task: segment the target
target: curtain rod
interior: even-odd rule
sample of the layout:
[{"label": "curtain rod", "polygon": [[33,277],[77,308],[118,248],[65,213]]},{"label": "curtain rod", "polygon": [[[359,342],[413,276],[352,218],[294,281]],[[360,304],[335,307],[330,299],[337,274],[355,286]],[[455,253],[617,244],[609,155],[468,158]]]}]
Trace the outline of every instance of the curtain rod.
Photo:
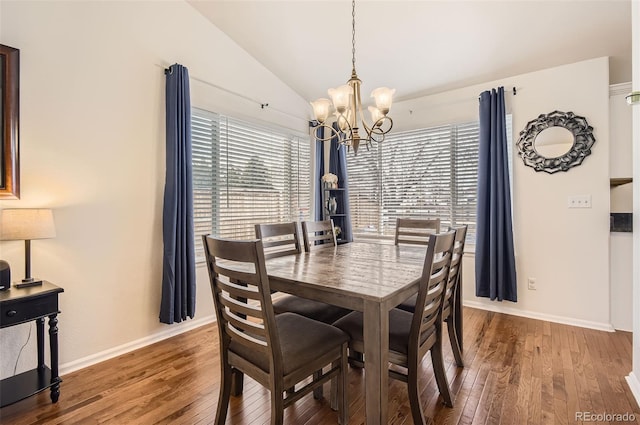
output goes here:
[{"label": "curtain rod", "polygon": [[[260,105],[261,109],[269,108],[274,111],[303,121],[309,121],[309,118],[303,118],[277,108],[270,107],[268,102],[262,102],[252,98],[240,93],[233,91],[221,86],[200,78],[194,75],[190,75],[190,79],[197,81],[203,84],[207,85],[225,92],[241,98],[253,103]],[[171,70],[168,66],[155,63],[155,65],[163,69],[165,73],[169,72]]]},{"label": "curtain rod", "polygon": [[[517,94],[517,87],[513,86],[514,87],[504,87],[504,90],[505,94],[513,94],[513,96],[516,96]],[[480,94],[478,97],[478,100],[480,100]]]}]

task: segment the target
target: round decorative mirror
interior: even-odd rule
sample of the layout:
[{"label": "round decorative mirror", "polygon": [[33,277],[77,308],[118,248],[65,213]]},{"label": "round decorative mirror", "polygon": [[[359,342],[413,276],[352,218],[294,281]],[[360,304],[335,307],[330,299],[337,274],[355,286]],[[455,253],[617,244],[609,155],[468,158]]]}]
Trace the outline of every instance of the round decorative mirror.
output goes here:
[{"label": "round decorative mirror", "polygon": [[537,119],[530,121],[520,133],[520,138],[517,143],[517,147],[525,165],[532,167],[537,171],[544,171],[548,173],[554,173],[558,171],[568,171],[570,168],[581,164],[585,157],[591,153],[591,148],[595,142],[591,127],[584,117],[578,116],[571,112],[566,113],[559,111],[555,111],[548,114],[541,114]]}]

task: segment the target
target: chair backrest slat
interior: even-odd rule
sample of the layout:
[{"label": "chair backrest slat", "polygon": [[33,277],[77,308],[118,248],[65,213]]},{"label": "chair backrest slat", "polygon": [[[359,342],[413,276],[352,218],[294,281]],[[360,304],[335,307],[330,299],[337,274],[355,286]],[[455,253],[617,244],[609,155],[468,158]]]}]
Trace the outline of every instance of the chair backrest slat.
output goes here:
[{"label": "chair backrest slat", "polygon": [[240,270],[234,269],[230,266],[222,265],[218,263],[214,265],[214,271],[219,274],[227,277],[229,282],[232,283],[243,282],[257,284],[258,282],[256,274]]},{"label": "chair backrest slat", "polygon": [[275,316],[271,302],[270,288],[265,263],[265,257],[261,240],[233,241],[203,235],[203,241],[218,324],[219,335],[223,354],[228,351],[230,344],[235,342],[267,356],[271,368],[276,364],[283,364],[280,345],[275,324]]},{"label": "chair backrest slat", "polygon": [[266,342],[262,339],[254,338],[251,334],[241,331],[240,331],[233,326],[227,326],[227,332],[231,335],[235,336],[234,341],[247,347],[254,350],[268,354],[270,350]]},{"label": "chair backrest slat", "polygon": [[222,293],[219,300],[223,305],[229,309],[246,317],[250,317],[261,318],[263,317],[261,309],[243,300],[236,297],[232,297],[226,294]]},{"label": "chair backrest slat", "polygon": [[239,339],[245,339],[244,336],[252,336],[252,338],[257,338],[265,343],[259,345],[265,345],[267,335],[266,330],[263,324],[245,318],[239,315],[229,313],[233,310],[225,309],[223,313],[225,320],[228,321],[227,325],[234,328],[244,334]]},{"label": "chair backrest slat", "polygon": [[396,224],[394,244],[415,244],[426,245],[428,242],[431,235],[440,232],[440,218],[430,219],[421,219],[397,218]]},{"label": "chair backrest slat", "polygon": [[218,276],[216,280],[217,289],[225,296],[228,296],[233,299],[239,300],[245,303],[249,301],[260,303],[261,299],[261,294],[253,289],[254,287],[244,283],[236,283],[226,282]]},{"label": "chair backrest slat", "polygon": [[281,256],[297,254],[301,252],[301,247],[299,235],[298,226],[296,222],[286,222],[288,223],[262,224],[255,224],[255,230],[256,238],[262,240],[265,258],[269,259]]},{"label": "chair backrest slat", "polygon": [[302,222],[303,235],[305,251],[309,252],[314,249],[332,247],[336,246],[336,240],[333,220],[325,220],[323,221],[306,221]]}]

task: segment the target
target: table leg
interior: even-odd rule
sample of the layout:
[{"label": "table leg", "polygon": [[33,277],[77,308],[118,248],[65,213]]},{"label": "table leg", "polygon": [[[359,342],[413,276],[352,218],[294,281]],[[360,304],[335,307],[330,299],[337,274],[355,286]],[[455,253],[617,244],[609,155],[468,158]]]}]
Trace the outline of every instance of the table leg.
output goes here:
[{"label": "table leg", "polygon": [[231,395],[236,397],[242,395],[243,391],[243,383],[244,373],[239,370],[234,368],[231,375]]},{"label": "table leg", "polygon": [[49,330],[50,344],[51,366],[51,384],[52,382],[50,398],[54,404],[58,401],[60,393],[60,382],[58,366],[58,339],[57,314],[49,315]]},{"label": "table leg", "polygon": [[42,369],[45,367],[44,348],[44,325],[45,319],[43,318],[36,319],[37,343],[37,355],[38,361],[37,365],[38,369]]},{"label": "table leg", "polygon": [[370,301],[365,301],[364,314],[364,339],[365,371],[365,397],[366,425],[386,425],[388,412],[388,363],[389,325],[388,312],[378,303]]}]

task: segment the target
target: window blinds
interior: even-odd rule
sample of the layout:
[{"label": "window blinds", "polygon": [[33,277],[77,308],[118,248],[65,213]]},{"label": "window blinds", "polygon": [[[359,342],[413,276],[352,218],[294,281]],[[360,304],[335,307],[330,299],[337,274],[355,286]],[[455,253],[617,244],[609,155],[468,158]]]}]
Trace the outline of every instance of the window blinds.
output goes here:
[{"label": "window blinds", "polygon": [[192,134],[194,193],[194,219],[197,248],[201,249],[200,235],[210,233],[224,238],[249,239],[255,236],[254,225],[258,223],[273,223],[308,219],[310,200],[310,143],[308,139],[293,136],[282,130],[267,127],[193,108],[192,113]]},{"label": "window blinds", "polygon": [[[357,156],[349,156],[347,161],[350,185],[350,199],[353,229],[355,237],[390,237],[394,234],[396,217],[417,217],[440,218],[442,227],[465,224],[469,225],[468,242],[473,243],[475,239],[477,175],[479,127],[478,121],[456,125],[446,125],[424,129],[393,133],[382,142],[373,146],[370,152],[363,152]],[[511,144],[511,115],[507,119],[507,137]]]}]

